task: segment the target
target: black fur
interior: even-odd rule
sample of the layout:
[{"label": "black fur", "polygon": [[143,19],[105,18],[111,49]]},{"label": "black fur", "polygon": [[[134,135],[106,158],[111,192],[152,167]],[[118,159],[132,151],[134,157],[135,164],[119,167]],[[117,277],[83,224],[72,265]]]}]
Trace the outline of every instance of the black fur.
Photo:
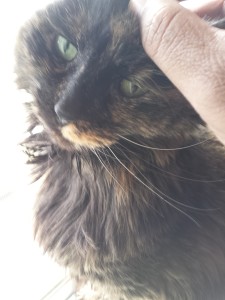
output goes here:
[{"label": "black fur", "polygon": [[[84,295],[82,299],[185,300],[225,300],[225,148],[210,134],[202,121],[182,96],[149,59],[142,48],[138,22],[135,16],[127,10],[128,0],[66,0],[58,2],[39,12],[21,29],[16,50],[18,82],[19,87],[27,90],[35,98],[27,106],[29,117],[29,138],[23,143],[30,162],[34,164],[35,179],[42,177],[44,181],[36,202],[35,213],[35,235],[41,246],[62,265],[70,269],[72,277],[78,282],[91,282],[93,289],[93,296]],[[66,37],[78,48],[78,55],[72,62],[66,63],[57,53],[55,43],[58,33]],[[146,89],[141,96],[127,98],[121,91],[122,79],[133,79]],[[59,119],[55,111],[57,106],[68,118],[66,123]],[[42,133],[32,134],[33,129],[40,124],[44,127]]]}]

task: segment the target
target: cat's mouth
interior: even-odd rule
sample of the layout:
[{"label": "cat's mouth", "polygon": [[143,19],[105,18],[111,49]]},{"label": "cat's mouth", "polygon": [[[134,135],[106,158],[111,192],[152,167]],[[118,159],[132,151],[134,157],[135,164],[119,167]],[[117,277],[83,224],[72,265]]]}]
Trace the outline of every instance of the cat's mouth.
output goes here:
[{"label": "cat's mouth", "polygon": [[105,130],[92,130],[89,128],[83,128],[81,129],[73,123],[69,123],[61,128],[61,132],[63,137],[75,146],[81,146],[91,148],[96,148],[110,146],[116,142],[115,138],[113,138],[110,134],[110,133]]}]

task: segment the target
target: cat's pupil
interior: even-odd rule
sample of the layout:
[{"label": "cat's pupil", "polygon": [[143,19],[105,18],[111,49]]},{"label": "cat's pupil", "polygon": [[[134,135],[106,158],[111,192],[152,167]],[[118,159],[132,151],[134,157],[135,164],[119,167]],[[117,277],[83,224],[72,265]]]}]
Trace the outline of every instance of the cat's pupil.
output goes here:
[{"label": "cat's pupil", "polygon": [[138,86],[133,84],[132,86],[131,84],[131,92],[132,94],[136,92],[138,90]]},{"label": "cat's pupil", "polygon": [[70,44],[67,40],[66,43],[64,45],[64,52],[66,53],[69,48],[69,44]]}]

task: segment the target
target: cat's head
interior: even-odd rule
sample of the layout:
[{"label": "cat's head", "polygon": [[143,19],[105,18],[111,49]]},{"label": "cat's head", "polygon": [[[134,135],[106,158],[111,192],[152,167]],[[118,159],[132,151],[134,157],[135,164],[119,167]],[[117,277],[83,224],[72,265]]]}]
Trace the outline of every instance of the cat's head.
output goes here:
[{"label": "cat's head", "polygon": [[173,140],[178,147],[177,141],[185,140],[200,121],[198,117],[183,97],[165,77],[145,53],[142,46],[137,17],[129,11],[127,0],[65,0],[56,2],[44,10],[37,13],[22,29],[19,36],[16,53],[17,63],[18,85],[32,94],[34,99],[30,106],[30,114],[41,124],[54,143],[61,147],[69,150],[83,147],[92,148],[109,146],[125,139],[130,139],[152,145],[173,145]]}]

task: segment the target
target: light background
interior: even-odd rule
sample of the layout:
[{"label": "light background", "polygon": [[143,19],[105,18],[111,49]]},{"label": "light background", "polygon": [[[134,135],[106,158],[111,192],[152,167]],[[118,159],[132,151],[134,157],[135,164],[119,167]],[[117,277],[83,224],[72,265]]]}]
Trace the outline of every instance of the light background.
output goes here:
[{"label": "light background", "polygon": [[[50,2],[49,0],[19,0],[7,1],[1,2],[0,31],[0,138],[0,237],[0,299],[5,300],[23,299],[24,300],[39,300],[62,279],[64,278],[65,271],[61,269],[46,256],[44,256],[33,240],[32,229],[32,213],[33,201],[35,197],[35,187],[30,187],[26,178],[27,171],[24,165],[24,158],[17,144],[21,139],[24,127],[24,115],[21,104],[27,95],[23,92],[17,91],[14,82],[15,77],[13,73],[14,59],[14,48],[17,32],[22,23],[31,16],[34,11]],[[59,300],[54,296],[53,300]],[[64,300],[61,295],[60,300]]]}]

